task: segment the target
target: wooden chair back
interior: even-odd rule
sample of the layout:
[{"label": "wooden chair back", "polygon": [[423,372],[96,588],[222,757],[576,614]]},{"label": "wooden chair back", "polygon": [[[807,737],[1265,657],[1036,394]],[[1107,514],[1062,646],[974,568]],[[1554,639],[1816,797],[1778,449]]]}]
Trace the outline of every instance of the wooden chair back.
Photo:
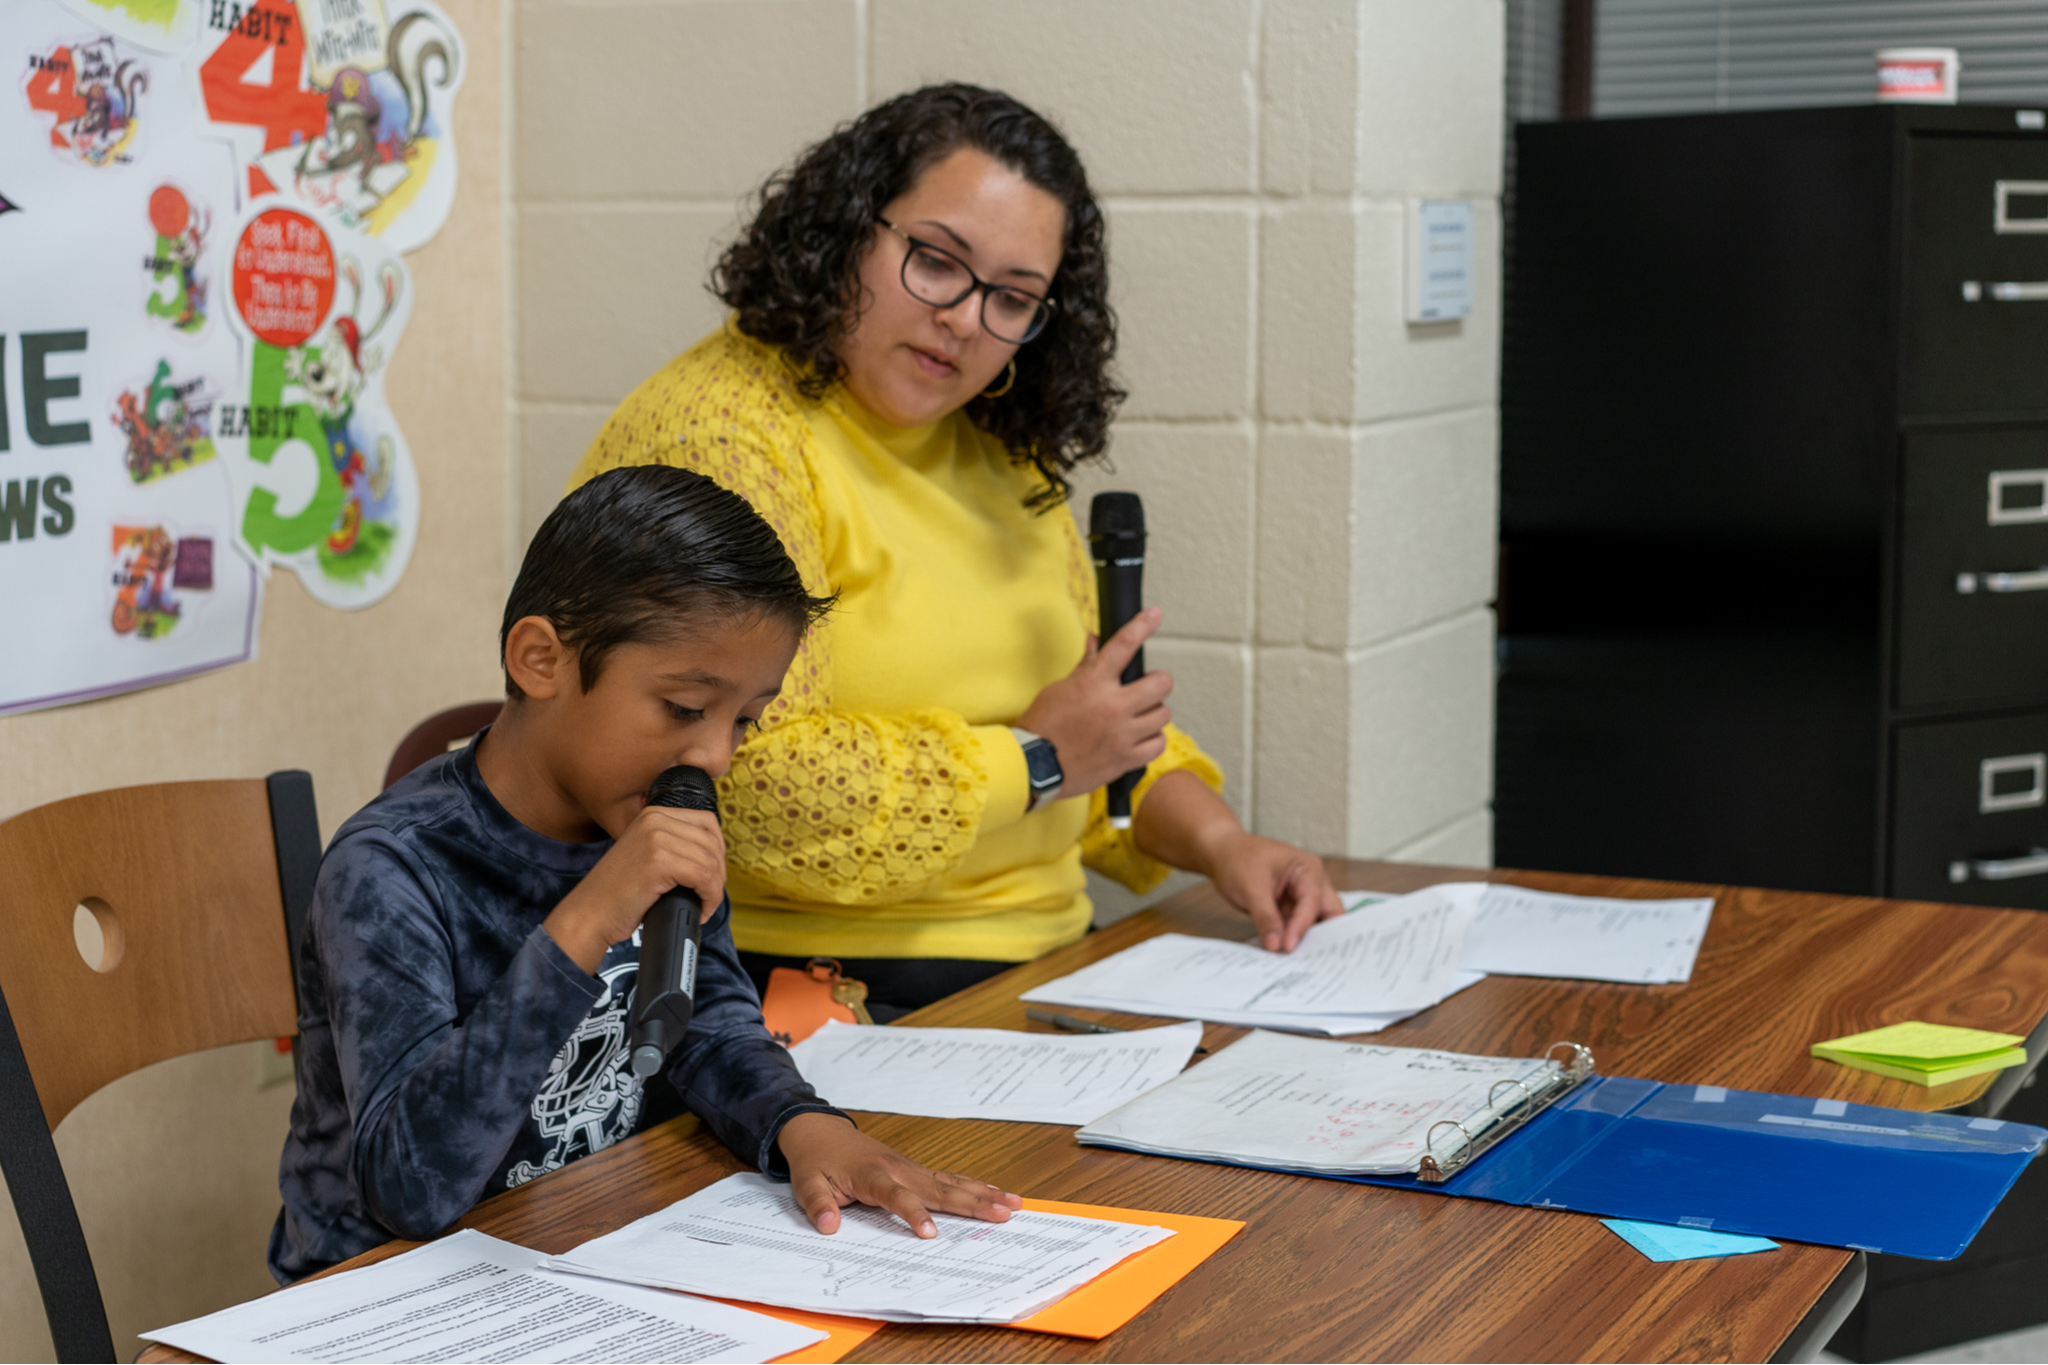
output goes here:
[{"label": "wooden chair back", "polygon": [[[51,803],[0,824],[0,981],[49,1126],[53,1128],[83,1099],[112,1080],[161,1060],[227,1044],[297,1034],[297,1015],[284,904],[266,782],[252,779],[141,786],[94,793]],[[84,960],[74,935],[74,916],[82,904],[99,920],[105,951],[97,971]]]},{"label": "wooden chair back", "polygon": [[[288,770],[261,780],[171,783],[98,792],[53,803],[0,822],[0,1166],[18,1214],[60,1361],[112,1360],[112,1345],[96,1277],[51,1132],[84,1098],[111,1081],[160,1060],[232,1043],[297,1034],[295,965],[321,849],[310,775]],[[96,923],[102,946],[96,966],[83,957],[73,923],[82,906]]]},{"label": "wooden chair back", "polygon": [[388,764],[383,785],[388,788],[419,766],[444,753],[457,741],[464,741],[495,722],[503,706],[502,700],[463,704],[437,713],[421,722],[401,740]]}]

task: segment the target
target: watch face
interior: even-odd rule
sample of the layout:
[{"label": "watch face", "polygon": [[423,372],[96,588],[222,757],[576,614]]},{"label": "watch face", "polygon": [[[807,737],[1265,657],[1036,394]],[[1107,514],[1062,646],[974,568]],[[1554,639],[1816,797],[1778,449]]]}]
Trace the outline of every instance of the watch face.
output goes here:
[{"label": "watch face", "polygon": [[1063,779],[1063,771],[1058,761],[1055,749],[1047,740],[1039,739],[1024,747],[1030,784],[1034,791],[1048,790],[1059,785]]}]

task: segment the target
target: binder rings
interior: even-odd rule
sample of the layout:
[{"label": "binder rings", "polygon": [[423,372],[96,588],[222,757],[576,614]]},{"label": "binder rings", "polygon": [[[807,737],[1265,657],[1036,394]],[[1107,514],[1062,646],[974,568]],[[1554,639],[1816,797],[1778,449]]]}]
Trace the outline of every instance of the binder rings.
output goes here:
[{"label": "binder rings", "polygon": [[1958,1256],[2048,1137],[2048,1131],[2022,1124],[1731,1089],[1598,1076],[1586,1048],[1560,1043],[1572,1056],[1539,1085],[1508,1092],[1495,1120],[1476,1133],[1442,1122],[1430,1129],[1429,1153],[1417,1175],[1331,1177],[1370,1184],[1837,1246],[1938,1261]]}]

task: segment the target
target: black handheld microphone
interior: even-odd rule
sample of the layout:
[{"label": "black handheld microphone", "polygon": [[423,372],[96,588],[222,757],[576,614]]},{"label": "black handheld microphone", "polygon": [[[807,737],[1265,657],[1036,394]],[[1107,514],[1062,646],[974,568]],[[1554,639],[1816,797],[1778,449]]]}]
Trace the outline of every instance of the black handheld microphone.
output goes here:
[{"label": "black handheld microphone", "polygon": [[[1141,591],[1146,539],[1142,501],[1132,492],[1102,492],[1092,499],[1089,538],[1095,568],[1099,608],[1098,639],[1106,642],[1142,609]],[[1131,793],[1146,770],[1141,766],[1114,779],[1107,788],[1108,816],[1113,828],[1128,829],[1131,822]],[[1120,681],[1130,685],[1145,674],[1142,647],[1123,671]]]},{"label": "black handheld microphone", "polygon": [[[645,1080],[663,1067],[669,1051],[681,1041],[693,1014],[697,964],[701,940],[701,897],[689,888],[678,886],[660,896],[645,915],[640,932],[641,949],[631,1036],[631,1063],[634,1074]],[[646,798],[649,805],[719,813],[713,778],[698,768],[678,765],[663,771],[653,782]]]}]

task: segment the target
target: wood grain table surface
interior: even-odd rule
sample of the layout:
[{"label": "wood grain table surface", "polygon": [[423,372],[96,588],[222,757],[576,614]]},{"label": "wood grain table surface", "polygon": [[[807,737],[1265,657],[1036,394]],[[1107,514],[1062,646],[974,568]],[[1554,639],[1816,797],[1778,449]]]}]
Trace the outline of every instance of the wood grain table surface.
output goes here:
[{"label": "wood grain table surface", "polygon": [[[1245,1220],[1246,1230],[1122,1330],[1099,1343],[992,1328],[888,1325],[849,1356],[854,1361],[1767,1360],[1849,1261],[1843,1249],[1789,1243],[1771,1254],[1653,1264],[1588,1216],[1080,1147],[1067,1127],[861,1114],[862,1127],[928,1164],[974,1174],[1029,1196]],[[1631,897],[1713,894],[1717,904],[1690,983],[1647,987],[1497,975],[1376,1036],[1388,1044],[1531,1056],[1558,1039],[1588,1044],[1603,1074],[1764,1090],[1921,1110],[1963,1106],[1988,1089],[1989,1076],[1929,1089],[1812,1059],[1809,1043],[1908,1018],[2029,1035],[2048,1013],[2048,914],[1575,875],[1330,860],[1338,886],[1396,892],[1478,876],[1552,891]],[[478,1205],[459,1225],[558,1254],[746,1168],[686,1117]],[[1204,886],[914,1014],[903,1025],[1027,1028],[1019,993],[1162,931],[1246,939],[1249,925]],[[1213,1052],[1244,1032],[1209,1024],[1204,1041]],[[395,1241],[347,1264],[369,1264],[417,1244]],[[1104,1022],[1146,1027],[1156,1019],[1081,1011]],[[142,1361],[195,1359],[157,1346]]]}]

